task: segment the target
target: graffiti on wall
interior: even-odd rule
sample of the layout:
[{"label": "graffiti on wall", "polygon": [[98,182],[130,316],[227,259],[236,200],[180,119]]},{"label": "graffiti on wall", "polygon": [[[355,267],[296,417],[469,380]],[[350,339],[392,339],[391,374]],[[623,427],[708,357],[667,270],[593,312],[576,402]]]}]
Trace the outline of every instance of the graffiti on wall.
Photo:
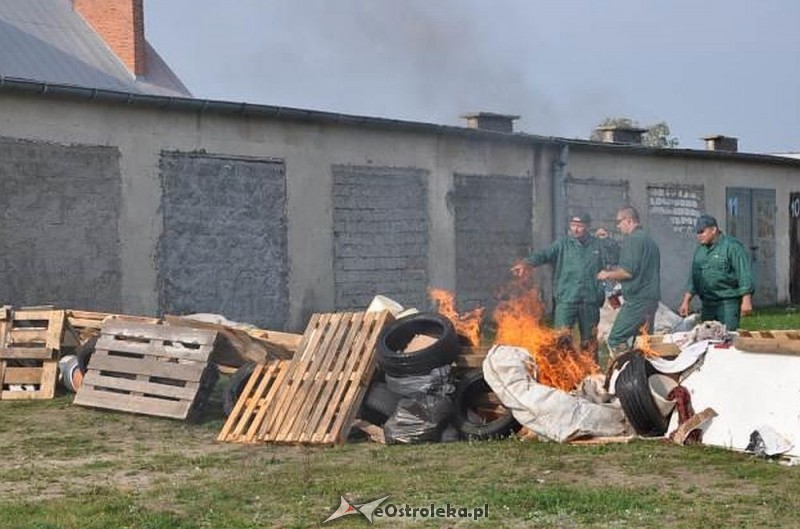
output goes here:
[{"label": "graffiti on wall", "polygon": [[648,205],[650,215],[659,215],[665,217],[674,231],[680,234],[693,234],[694,226],[697,218],[704,211],[704,186],[690,185],[650,185],[648,189]]}]

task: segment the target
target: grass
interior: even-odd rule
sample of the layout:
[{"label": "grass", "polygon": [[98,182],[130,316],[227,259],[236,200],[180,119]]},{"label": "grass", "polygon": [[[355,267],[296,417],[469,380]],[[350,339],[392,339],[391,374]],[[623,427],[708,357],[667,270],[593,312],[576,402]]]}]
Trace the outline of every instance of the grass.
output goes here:
[{"label": "grass", "polygon": [[756,309],[752,314],[741,319],[740,327],[748,330],[791,329],[800,329],[800,308],[793,306],[776,306]]},{"label": "grass", "polygon": [[[69,394],[50,401],[1,402],[0,441],[0,528],[6,529],[92,529],[109,528],[163,529],[316,527],[338,507],[340,494],[358,503],[389,495],[386,505],[488,507],[488,519],[376,519],[375,525],[425,527],[719,527],[793,527],[800,504],[800,469],[743,454],[702,446],[679,447],[656,439],[590,447],[515,440],[404,446],[384,446],[355,441],[337,449],[216,443],[215,438],[223,423],[218,391],[201,425],[72,406]],[[788,308],[768,308],[742,320],[746,329],[800,328],[800,314]],[[332,521],[326,527],[369,527],[360,514]]]}]

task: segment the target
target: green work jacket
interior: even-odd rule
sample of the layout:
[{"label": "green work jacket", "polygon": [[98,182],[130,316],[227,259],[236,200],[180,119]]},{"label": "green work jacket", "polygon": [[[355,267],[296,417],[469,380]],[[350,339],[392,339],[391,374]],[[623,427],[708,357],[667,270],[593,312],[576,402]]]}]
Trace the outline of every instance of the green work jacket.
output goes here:
[{"label": "green work jacket", "polygon": [[596,303],[600,305],[604,299],[604,293],[601,282],[596,277],[603,265],[603,249],[600,241],[591,235],[587,235],[583,243],[570,235],[560,238],[547,247],[533,253],[524,260],[534,266],[538,266],[550,263],[554,268],[554,295],[556,303]]},{"label": "green work jacket", "polygon": [[702,300],[711,301],[718,301],[739,298],[746,294],[752,294],[754,290],[754,283],[750,265],[750,259],[743,245],[733,237],[722,234],[709,246],[700,245],[696,248],[693,258],[691,272],[687,289],[692,295],[698,295]]},{"label": "green work jacket", "polygon": [[632,233],[624,238],[620,251],[619,266],[632,275],[631,279],[620,281],[623,297],[627,300],[640,300],[645,301],[660,300],[661,295],[660,286],[660,252],[656,242],[638,225]]}]

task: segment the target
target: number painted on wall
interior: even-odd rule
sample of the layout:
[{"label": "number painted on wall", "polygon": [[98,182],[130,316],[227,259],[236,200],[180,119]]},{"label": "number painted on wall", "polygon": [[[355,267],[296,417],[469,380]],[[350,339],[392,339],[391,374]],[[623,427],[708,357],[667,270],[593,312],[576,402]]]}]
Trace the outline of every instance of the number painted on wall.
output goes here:
[{"label": "number painted on wall", "polygon": [[800,197],[799,197],[792,199],[790,206],[791,217],[796,218],[800,217]]}]

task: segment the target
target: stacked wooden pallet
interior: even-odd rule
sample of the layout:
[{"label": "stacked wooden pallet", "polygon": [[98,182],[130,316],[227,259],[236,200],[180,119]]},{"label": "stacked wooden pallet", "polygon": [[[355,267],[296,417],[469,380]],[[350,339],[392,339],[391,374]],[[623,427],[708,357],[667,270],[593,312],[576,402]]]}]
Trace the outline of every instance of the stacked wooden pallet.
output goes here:
[{"label": "stacked wooden pallet", "polygon": [[318,314],[312,316],[294,358],[290,360],[275,360],[259,367],[254,371],[218,437],[219,441],[247,442],[251,443],[262,442],[337,445],[344,443],[375,369],[375,348],[379,335],[389,316],[388,312],[377,312]]},{"label": "stacked wooden pallet", "polygon": [[57,363],[63,346],[74,346],[78,343],[76,337],[65,320],[65,312],[48,307],[36,308],[26,308],[15,310],[4,306],[0,311],[0,400],[23,399],[51,399],[54,395],[58,368]]},{"label": "stacked wooden pallet", "polygon": [[218,376],[216,368],[208,362],[217,337],[216,331],[112,319],[104,322],[100,330],[101,335],[87,368],[87,372],[74,400],[74,404],[121,411],[181,419],[194,418],[200,413]]},{"label": "stacked wooden pallet", "polygon": [[800,330],[783,330],[753,331],[739,330],[738,334],[733,343],[735,348],[742,351],[763,353],[786,354],[800,354]]}]

